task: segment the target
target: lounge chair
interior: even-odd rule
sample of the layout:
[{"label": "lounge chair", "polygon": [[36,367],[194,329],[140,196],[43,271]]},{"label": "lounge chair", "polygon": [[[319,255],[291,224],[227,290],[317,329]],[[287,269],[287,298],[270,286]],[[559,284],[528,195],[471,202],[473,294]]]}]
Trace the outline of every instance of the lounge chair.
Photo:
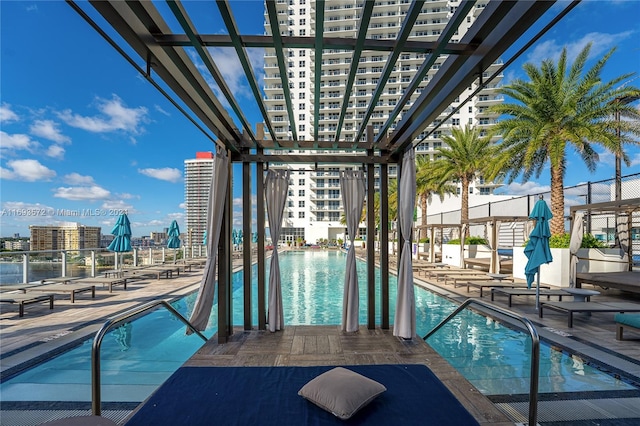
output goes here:
[{"label": "lounge chair", "polygon": [[24,317],[24,306],[26,305],[43,302],[49,302],[50,307],[51,311],[54,307],[54,294],[30,295],[22,293],[0,293],[0,303],[6,303],[17,304],[19,307],[19,317]]},{"label": "lounge chair", "polygon": [[122,285],[125,291],[127,288],[127,277],[113,277],[109,278],[99,277],[86,277],[73,281],[74,284],[97,285],[108,286],[109,293],[113,293],[113,287],[118,285]]},{"label": "lounge chair", "polygon": [[37,292],[58,293],[69,294],[70,296],[71,303],[75,303],[75,296],[78,294],[91,291],[92,298],[95,298],[95,285],[88,285],[79,283],[77,284],[71,283],[69,284],[46,284],[38,286],[24,288],[23,290],[25,293],[32,292]]},{"label": "lounge chair", "polygon": [[[467,292],[469,292],[471,287],[479,289],[480,293],[480,297],[483,297],[485,287],[486,288],[519,288],[528,289],[526,283],[516,282],[492,281],[468,281],[459,284],[467,287]],[[540,288],[549,288],[549,286],[542,286],[541,284]]]},{"label": "lounge chair", "polygon": [[616,340],[624,340],[623,335],[623,328],[630,328],[636,331],[640,332],[640,314],[633,314],[618,313],[614,317],[616,324]]},{"label": "lounge chair", "polygon": [[512,298],[515,296],[536,296],[537,293],[541,296],[546,296],[548,301],[551,296],[557,296],[561,302],[563,296],[571,296],[571,293],[567,292],[563,290],[555,289],[554,290],[548,289],[541,289],[537,290],[534,288],[491,288],[491,301],[494,301],[495,294],[500,294],[508,296],[508,306],[511,307],[512,305]]},{"label": "lounge chair", "polygon": [[573,324],[573,313],[578,312],[592,313],[597,312],[616,312],[620,313],[629,312],[640,312],[640,304],[624,302],[561,302],[547,301],[545,302],[540,302],[539,313],[539,317],[542,318],[544,308],[548,308],[556,311],[568,313],[568,327],[571,328]]}]

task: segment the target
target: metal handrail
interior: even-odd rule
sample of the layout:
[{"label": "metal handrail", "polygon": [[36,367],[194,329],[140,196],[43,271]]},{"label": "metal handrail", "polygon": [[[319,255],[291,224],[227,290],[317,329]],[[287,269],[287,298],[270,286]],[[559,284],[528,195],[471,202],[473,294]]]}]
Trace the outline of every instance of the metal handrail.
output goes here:
[{"label": "metal handrail", "polygon": [[91,378],[92,376],[92,409],[93,415],[100,416],[101,412],[100,348],[102,341],[107,332],[126,321],[160,305],[164,306],[170,312],[186,325],[191,331],[199,336],[206,342],[208,339],[199,331],[183,316],[172,306],[166,300],[156,300],[111,317],[103,325],[94,338],[91,357],[92,363]]},{"label": "metal handrail", "polygon": [[531,359],[529,407],[529,425],[537,425],[537,404],[538,392],[539,370],[539,336],[532,322],[514,312],[477,299],[468,299],[423,337],[425,341],[470,304],[476,304],[482,306],[487,309],[500,313],[523,323],[528,330],[532,340],[531,353]]}]

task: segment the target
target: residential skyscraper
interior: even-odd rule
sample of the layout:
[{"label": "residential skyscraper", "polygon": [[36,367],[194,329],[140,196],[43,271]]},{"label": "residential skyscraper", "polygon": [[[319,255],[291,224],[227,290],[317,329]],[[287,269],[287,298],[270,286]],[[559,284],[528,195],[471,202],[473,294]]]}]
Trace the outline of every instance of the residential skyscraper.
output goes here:
[{"label": "residential skyscraper", "polygon": [[196,152],[196,159],[189,159],[184,161],[185,195],[185,221],[186,229],[183,231],[186,238],[185,245],[198,245],[202,244],[206,229],[208,208],[207,206],[213,170],[214,156],[213,152]]},{"label": "residential skyscraper", "polygon": [[[266,50],[264,64],[265,76],[264,80],[265,102],[275,135],[271,135],[274,139],[285,140],[292,138],[294,129],[299,141],[314,140],[313,125],[318,124],[318,140],[336,140],[352,141],[361,133],[361,140],[365,140],[366,132],[360,132],[361,125],[371,125],[376,135],[383,127],[429,53],[404,53],[400,55],[377,103],[377,107],[365,124],[366,112],[386,64],[388,53],[379,51],[363,51],[358,63],[357,75],[349,97],[345,100],[345,90],[354,54],[353,50],[323,49],[319,99],[314,99],[315,53],[313,49],[288,48],[286,52],[289,90],[294,111],[295,129],[290,125],[275,50]],[[311,242],[325,238],[332,239],[344,233],[345,226],[339,223],[343,211],[340,193],[339,172],[346,167],[326,167],[322,165],[306,165],[270,164],[270,168],[292,168],[288,199],[285,209],[281,240],[292,241],[299,237]],[[473,125],[481,129],[481,135],[496,122],[497,116],[488,111],[489,106],[501,102],[503,98],[495,92],[501,81],[500,76],[483,86],[482,90],[465,102],[479,87],[477,82],[468,87],[415,142],[417,154],[434,156],[435,149],[444,145],[440,137],[455,126]],[[309,0],[276,0],[281,36],[315,36],[316,2]],[[324,36],[357,38],[364,1],[333,0],[324,4]],[[433,0],[425,3],[411,31],[409,40],[436,42],[460,3],[454,0]],[[405,16],[413,3],[408,0],[376,0],[366,38],[395,40],[400,32]],[[447,58],[442,54],[435,62],[396,120],[398,122],[419,96],[437,70]],[[462,23],[451,42],[458,42],[484,8],[483,2],[477,4]],[[479,176],[469,190],[478,195],[491,194],[496,186]],[[482,75],[484,81],[499,69],[500,63],[493,63]],[[314,117],[312,106],[314,100],[320,102],[319,115]],[[265,11],[265,31],[271,35],[269,16]],[[339,122],[344,101],[348,103],[343,122]],[[396,167],[389,166],[389,176],[396,176]]]}]

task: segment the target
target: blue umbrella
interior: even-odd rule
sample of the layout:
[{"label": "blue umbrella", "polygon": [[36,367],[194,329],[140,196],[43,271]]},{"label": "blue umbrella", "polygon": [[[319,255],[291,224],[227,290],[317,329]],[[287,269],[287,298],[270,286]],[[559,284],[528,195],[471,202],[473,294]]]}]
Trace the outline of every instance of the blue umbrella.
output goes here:
[{"label": "blue umbrella", "polygon": [[237,244],[239,245],[243,243],[243,231],[240,229],[237,234]]},{"label": "blue umbrella", "polygon": [[232,244],[237,245],[238,243],[238,234],[236,228],[232,229]]},{"label": "blue umbrella", "polygon": [[255,231],[252,235],[252,241],[253,243],[257,243],[258,241],[258,233],[256,232]]},{"label": "blue umbrella", "polygon": [[168,230],[168,236],[167,247],[170,248],[176,249],[180,247],[181,243],[180,238],[179,240],[180,232],[179,227],[177,221],[173,220]]},{"label": "blue umbrella", "polygon": [[121,252],[126,252],[131,251],[131,232],[130,223],[128,218],[126,214],[121,214],[116,222],[114,227],[111,232],[115,237],[114,239],[108,247],[108,251]]},{"label": "blue umbrella", "polygon": [[203,236],[203,240],[202,245],[205,245],[206,247],[207,241],[207,231],[204,231]]},{"label": "blue umbrella", "polygon": [[131,251],[132,248],[130,240],[131,238],[131,233],[130,222],[126,214],[121,214],[117,220],[115,225],[111,232],[115,237],[107,249],[114,252],[118,253]]},{"label": "blue umbrella", "polygon": [[552,262],[553,260],[549,245],[549,238],[551,235],[549,225],[549,221],[553,216],[546,203],[541,197],[534,206],[529,218],[536,220],[536,224],[529,237],[529,240],[524,250],[524,252],[528,259],[525,269],[525,274],[528,286],[530,289],[534,278],[537,274],[536,309],[538,309],[539,301],[539,288],[540,282],[539,269],[540,265]]}]

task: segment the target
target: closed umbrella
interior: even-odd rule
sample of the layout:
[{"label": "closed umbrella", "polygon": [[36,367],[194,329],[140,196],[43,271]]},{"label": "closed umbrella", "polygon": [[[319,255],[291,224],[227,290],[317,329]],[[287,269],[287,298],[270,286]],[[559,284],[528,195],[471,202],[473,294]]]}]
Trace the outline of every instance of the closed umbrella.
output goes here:
[{"label": "closed umbrella", "polygon": [[238,231],[234,228],[232,231],[232,243],[234,246],[238,244]]},{"label": "closed umbrella", "polygon": [[578,262],[577,253],[581,246],[583,237],[583,226],[584,228],[583,220],[584,216],[582,212],[577,212],[574,217],[574,219],[571,232],[569,249],[570,253],[570,287],[575,289],[576,282],[577,264]]},{"label": "closed umbrella", "polygon": [[253,243],[257,243],[258,241],[258,233],[256,232],[255,231],[252,235],[252,241]]},{"label": "closed umbrella", "polygon": [[130,240],[132,235],[130,226],[130,222],[127,215],[123,213],[118,218],[111,232],[115,237],[107,249],[116,253],[115,262],[116,269],[118,267],[118,253],[128,252],[132,249]]},{"label": "closed umbrella", "polygon": [[168,230],[168,236],[167,247],[173,249],[174,249],[174,264],[176,260],[176,249],[180,248],[181,242],[179,238],[180,232],[178,224],[176,220],[173,220]]},{"label": "closed umbrella", "polygon": [[550,250],[549,243],[550,232],[549,221],[553,216],[545,201],[540,197],[528,218],[536,221],[534,228],[529,237],[529,240],[524,250],[524,252],[528,259],[525,269],[525,274],[528,286],[530,289],[533,282],[534,276],[537,276],[536,299],[536,310],[539,310],[539,292],[540,280],[539,269],[540,265],[552,262],[553,260]]}]

